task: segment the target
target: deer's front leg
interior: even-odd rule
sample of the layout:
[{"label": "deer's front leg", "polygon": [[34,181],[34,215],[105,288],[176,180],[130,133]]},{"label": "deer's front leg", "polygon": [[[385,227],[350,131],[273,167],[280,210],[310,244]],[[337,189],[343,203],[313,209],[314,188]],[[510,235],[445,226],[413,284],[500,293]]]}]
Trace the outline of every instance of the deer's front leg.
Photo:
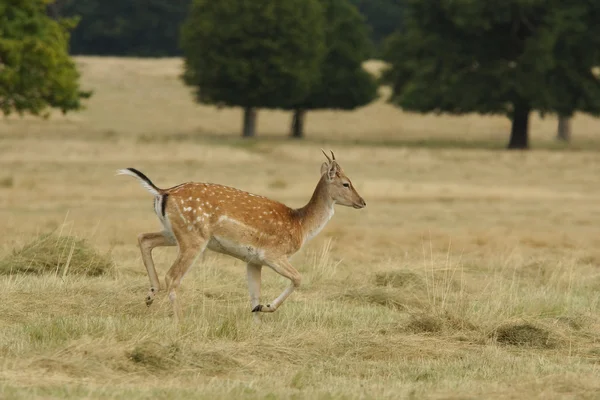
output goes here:
[{"label": "deer's front leg", "polygon": [[285,277],[291,280],[291,284],[271,303],[266,305],[266,306],[259,304],[253,308],[252,312],[274,312],[293,291],[301,285],[301,274],[291,265],[287,259],[281,259],[276,261],[269,262],[265,263],[276,272]]},{"label": "deer's front leg", "polygon": [[[254,310],[260,303],[261,281],[261,277],[262,265],[259,264],[247,263],[247,276],[248,286],[251,304],[251,309]],[[254,322],[260,322],[259,314],[254,314]]]}]

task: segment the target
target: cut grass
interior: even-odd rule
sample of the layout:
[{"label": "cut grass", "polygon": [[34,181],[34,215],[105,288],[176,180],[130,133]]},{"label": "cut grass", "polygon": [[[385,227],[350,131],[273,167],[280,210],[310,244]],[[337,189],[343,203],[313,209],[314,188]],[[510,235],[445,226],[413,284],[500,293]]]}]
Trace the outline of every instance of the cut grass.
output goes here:
[{"label": "cut grass", "polygon": [[9,176],[7,177],[1,177],[0,180],[0,189],[3,188],[7,189],[8,188],[12,188],[14,185],[14,178]]},{"label": "cut grass", "polygon": [[390,286],[396,288],[424,287],[425,283],[424,279],[416,273],[411,271],[401,270],[396,271],[390,271],[380,272],[376,274],[374,281],[377,286]]},{"label": "cut grass", "polygon": [[551,348],[556,347],[556,341],[551,338],[551,332],[547,329],[525,322],[521,322],[519,323],[506,324],[497,328],[494,335],[497,342],[506,345],[543,348]]},{"label": "cut grass", "polygon": [[101,254],[96,250],[84,239],[71,236],[64,236],[54,233],[47,233],[39,236],[20,248],[13,250],[11,254],[0,260],[0,274],[6,275],[15,274],[52,274],[63,277],[67,274],[97,276],[114,272],[114,264],[109,255]]},{"label": "cut grass", "polygon": [[[154,398],[193,399],[353,399],[444,398],[479,399],[596,399],[600,390],[600,250],[600,187],[592,184],[600,174],[600,165],[594,152],[559,151],[553,143],[556,120],[531,117],[532,145],[553,151],[502,152],[510,128],[506,118],[426,116],[405,113],[380,101],[354,112],[310,112],[306,141],[287,141],[290,113],[260,110],[258,139],[245,141],[238,138],[241,110],[196,106],[178,78],[180,60],[82,58],[85,86],[98,90],[85,112],[44,121],[4,119],[0,147],[0,171],[16,183],[0,192],[0,218],[4,240],[0,250],[10,258],[15,246],[63,223],[65,211],[78,227],[78,237],[62,236],[32,247],[19,263],[26,267],[39,257],[50,259],[39,273],[0,274],[0,398],[15,399],[91,398],[132,400]],[[308,201],[318,178],[322,148],[332,149],[368,206],[360,211],[337,206],[334,218],[291,262],[303,276],[302,284],[275,314],[263,315],[260,326],[252,322],[243,262],[209,253],[188,272],[179,291],[185,319],[175,326],[169,301],[163,290],[149,309],[143,302],[149,283],[136,241],[137,234],[162,229],[153,211],[152,198],[135,183],[113,176],[115,169],[132,166],[142,169],[158,186],[167,187],[191,180],[227,184],[300,207]],[[598,149],[597,120],[578,115],[573,121],[574,148]],[[272,301],[290,282],[263,267],[262,301]],[[174,247],[157,248],[152,252],[161,281],[178,253]],[[89,277],[85,265],[108,253],[116,264],[104,274]],[[75,264],[78,241],[93,237],[93,253]]]}]

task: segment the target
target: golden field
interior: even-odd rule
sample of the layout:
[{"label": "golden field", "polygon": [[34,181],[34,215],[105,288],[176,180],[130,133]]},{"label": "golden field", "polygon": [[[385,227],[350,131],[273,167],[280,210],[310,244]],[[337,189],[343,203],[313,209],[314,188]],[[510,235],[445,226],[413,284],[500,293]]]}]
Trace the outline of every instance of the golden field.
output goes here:
[{"label": "golden field", "polygon": [[[306,141],[286,140],[291,114],[279,111],[259,111],[257,140],[240,140],[241,110],[196,105],[178,78],[181,62],[175,59],[148,60],[80,57],[84,88],[96,91],[85,112],[43,120],[11,117],[0,124],[0,259],[47,232],[87,239],[101,254],[109,254],[116,268],[97,278],[71,273],[0,275],[0,399],[92,398],[105,399],[291,398],[330,399],[600,399],[600,156],[600,120],[578,115],[573,122],[573,142],[569,149],[555,143],[556,118],[532,118],[532,152],[510,152],[501,150],[508,140],[509,121],[503,117],[411,115],[380,101],[353,112],[320,111],[308,113]],[[148,309],[143,302],[149,284],[137,245],[137,234],[159,230],[150,195],[132,178],[114,175],[116,168],[137,167],[162,188],[190,180],[216,182],[268,196],[298,208],[308,201],[318,177],[322,148],[332,149],[368,206],[362,211],[337,206],[335,218],[291,261],[303,275],[303,284],[276,313],[263,315],[261,325],[253,324],[242,261],[207,252],[186,277],[180,290],[185,320],[176,326],[168,299],[162,296]],[[263,302],[271,301],[288,283],[266,268],[263,274]],[[176,248],[158,248],[153,252],[161,279],[175,257]]]}]

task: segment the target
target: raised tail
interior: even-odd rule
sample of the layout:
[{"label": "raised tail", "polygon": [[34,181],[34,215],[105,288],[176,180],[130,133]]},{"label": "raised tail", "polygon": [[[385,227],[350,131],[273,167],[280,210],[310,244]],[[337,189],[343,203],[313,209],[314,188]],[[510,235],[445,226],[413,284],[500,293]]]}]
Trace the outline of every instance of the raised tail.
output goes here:
[{"label": "raised tail", "polygon": [[156,196],[161,196],[164,191],[153,184],[151,180],[144,174],[138,170],[134,168],[127,168],[125,169],[121,169],[117,171],[117,175],[129,175],[135,177],[140,181],[141,185],[151,193]]}]

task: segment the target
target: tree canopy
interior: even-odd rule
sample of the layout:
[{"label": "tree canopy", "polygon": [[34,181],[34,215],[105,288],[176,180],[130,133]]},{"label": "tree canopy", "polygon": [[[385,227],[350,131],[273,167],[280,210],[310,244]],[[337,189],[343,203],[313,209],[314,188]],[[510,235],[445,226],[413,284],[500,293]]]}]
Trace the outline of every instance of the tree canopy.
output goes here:
[{"label": "tree canopy", "polygon": [[5,115],[15,112],[22,114],[28,112],[35,115],[44,114],[49,107],[57,108],[65,112],[81,108],[81,98],[89,97],[90,93],[81,91],[79,87],[79,74],[74,63],[69,56],[68,51],[69,32],[77,22],[71,19],[55,21],[47,16],[46,11],[47,0],[5,0],[0,5],[0,108]]},{"label": "tree canopy", "polygon": [[251,117],[251,110],[258,108],[286,108],[306,98],[319,76],[319,68],[324,52],[323,14],[318,0],[292,0],[280,1],[258,0],[194,0],[191,12],[182,27],[181,44],[185,58],[185,71],[183,77],[185,83],[196,88],[196,99],[203,103],[243,107],[245,111],[245,135],[252,136],[253,128],[247,119]]},{"label": "tree canopy", "polygon": [[360,12],[364,17],[369,28],[371,39],[375,46],[374,50],[377,54],[385,38],[394,32],[402,28],[403,22],[404,4],[407,0],[350,0],[351,3],[357,7]]},{"label": "tree canopy", "polygon": [[314,83],[308,96],[292,106],[295,111],[292,129],[292,135],[300,138],[303,134],[303,126],[304,110],[325,109],[339,109],[350,110],[369,103],[376,98],[378,85],[375,78],[363,68],[363,63],[369,56],[372,46],[364,19],[353,5],[346,0],[320,0],[323,6],[325,18],[325,40],[326,54],[320,66],[319,80]]},{"label": "tree canopy", "polygon": [[179,28],[188,13],[192,0],[57,0],[50,8],[50,14],[55,17],[63,16],[67,17],[76,16],[80,17],[80,22],[73,32],[71,43],[71,54],[81,54],[152,57],[167,56],[174,56],[182,54],[178,46],[179,36]]},{"label": "tree canopy", "polygon": [[503,114],[512,119],[511,137],[508,148],[528,148],[528,119],[531,111],[569,115],[579,111],[595,114],[600,114],[600,78],[592,70],[600,64],[600,3],[586,0],[561,1],[557,0],[509,0],[502,2],[493,2],[462,0],[409,0],[404,30],[390,38],[386,47],[385,58],[391,65],[382,78],[394,88],[391,101],[407,110],[421,112]]}]

